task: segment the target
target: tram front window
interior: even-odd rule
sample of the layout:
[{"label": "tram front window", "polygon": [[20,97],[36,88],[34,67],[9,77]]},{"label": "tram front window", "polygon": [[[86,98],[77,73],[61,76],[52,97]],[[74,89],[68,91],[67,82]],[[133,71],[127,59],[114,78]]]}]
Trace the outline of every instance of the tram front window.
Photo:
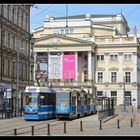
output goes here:
[{"label": "tram front window", "polygon": [[34,107],[38,105],[38,94],[34,93],[28,93],[26,101],[27,105],[31,106],[35,106]]}]

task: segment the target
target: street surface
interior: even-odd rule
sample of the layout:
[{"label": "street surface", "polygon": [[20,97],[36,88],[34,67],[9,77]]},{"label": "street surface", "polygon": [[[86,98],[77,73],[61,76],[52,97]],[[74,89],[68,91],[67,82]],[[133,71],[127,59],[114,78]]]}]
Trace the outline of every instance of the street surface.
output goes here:
[{"label": "street surface", "polygon": [[[1,119],[0,122],[0,136],[14,136],[15,134],[14,129],[16,129],[17,136],[33,136],[31,135],[38,136],[49,136],[47,135],[54,136],[140,136],[140,113],[136,110],[132,110],[132,108],[128,108],[126,112],[122,112],[121,107],[119,107],[115,109],[115,115],[104,119],[102,120],[102,124],[100,127],[100,120],[98,120],[98,114],[96,114],[72,120],[60,120],[54,119],[39,121],[26,121],[21,117],[6,119]],[[50,124],[50,134],[48,134],[48,124]],[[64,131],[64,122],[66,122],[66,128],[64,133]],[[32,126],[34,126],[34,131],[32,134]],[[82,122],[82,127],[81,124],[81,120]],[[119,119],[119,123],[118,125],[118,121]]]}]

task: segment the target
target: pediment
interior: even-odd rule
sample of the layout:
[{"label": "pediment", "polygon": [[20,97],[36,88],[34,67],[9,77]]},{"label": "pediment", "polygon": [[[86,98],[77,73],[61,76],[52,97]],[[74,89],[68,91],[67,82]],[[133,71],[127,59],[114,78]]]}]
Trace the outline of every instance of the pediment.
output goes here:
[{"label": "pediment", "polygon": [[112,67],[108,70],[111,71],[118,71],[119,69],[115,67]]},{"label": "pediment", "polygon": [[93,43],[93,42],[80,39],[67,36],[63,35],[55,34],[50,34],[52,35],[48,35],[35,39],[35,44],[38,45],[65,45],[63,44],[71,45],[75,44],[79,45],[77,44],[82,45],[82,44],[85,45],[92,45],[96,43]]},{"label": "pediment", "polygon": [[127,67],[122,69],[125,71],[132,71],[134,69],[130,67]]},{"label": "pediment", "polygon": [[97,70],[95,71],[105,71],[105,68],[99,67],[95,69]]}]

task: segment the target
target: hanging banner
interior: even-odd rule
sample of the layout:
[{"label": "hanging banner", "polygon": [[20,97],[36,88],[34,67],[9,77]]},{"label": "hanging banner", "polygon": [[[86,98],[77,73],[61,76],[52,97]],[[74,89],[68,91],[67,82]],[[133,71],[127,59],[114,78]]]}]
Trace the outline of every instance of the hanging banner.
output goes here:
[{"label": "hanging banner", "polygon": [[61,69],[63,69],[62,73],[63,75],[63,79],[76,79],[76,59],[75,54],[64,54],[63,57],[63,68]]},{"label": "hanging banner", "polygon": [[36,59],[36,66],[37,64],[36,69],[36,76],[37,78],[41,76],[39,75],[43,75],[40,77],[47,77],[47,73],[48,69],[47,71],[48,67],[48,56],[47,55],[43,55],[41,56],[37,56]]},{"label": "hanging banner", "polygon": [[49,58],[49,79],[62,79],[62,64],[61,55],[50,55]]}]

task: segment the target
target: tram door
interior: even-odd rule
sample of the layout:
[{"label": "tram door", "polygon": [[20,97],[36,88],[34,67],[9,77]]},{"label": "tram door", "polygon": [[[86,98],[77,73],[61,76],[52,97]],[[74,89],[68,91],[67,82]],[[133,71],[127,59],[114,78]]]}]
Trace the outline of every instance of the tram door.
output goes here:
[{"label": "tram door", "polygon": [[87,101],[87,111],[89,114],[90,110],[90,96],[88,96]]},{"label": "tram door", "polygon": [[75,115],[76,115],[76,104],[77,98],[76,100],[76,95],[72,95],[71,100],[72,98],[72,114]]}]

